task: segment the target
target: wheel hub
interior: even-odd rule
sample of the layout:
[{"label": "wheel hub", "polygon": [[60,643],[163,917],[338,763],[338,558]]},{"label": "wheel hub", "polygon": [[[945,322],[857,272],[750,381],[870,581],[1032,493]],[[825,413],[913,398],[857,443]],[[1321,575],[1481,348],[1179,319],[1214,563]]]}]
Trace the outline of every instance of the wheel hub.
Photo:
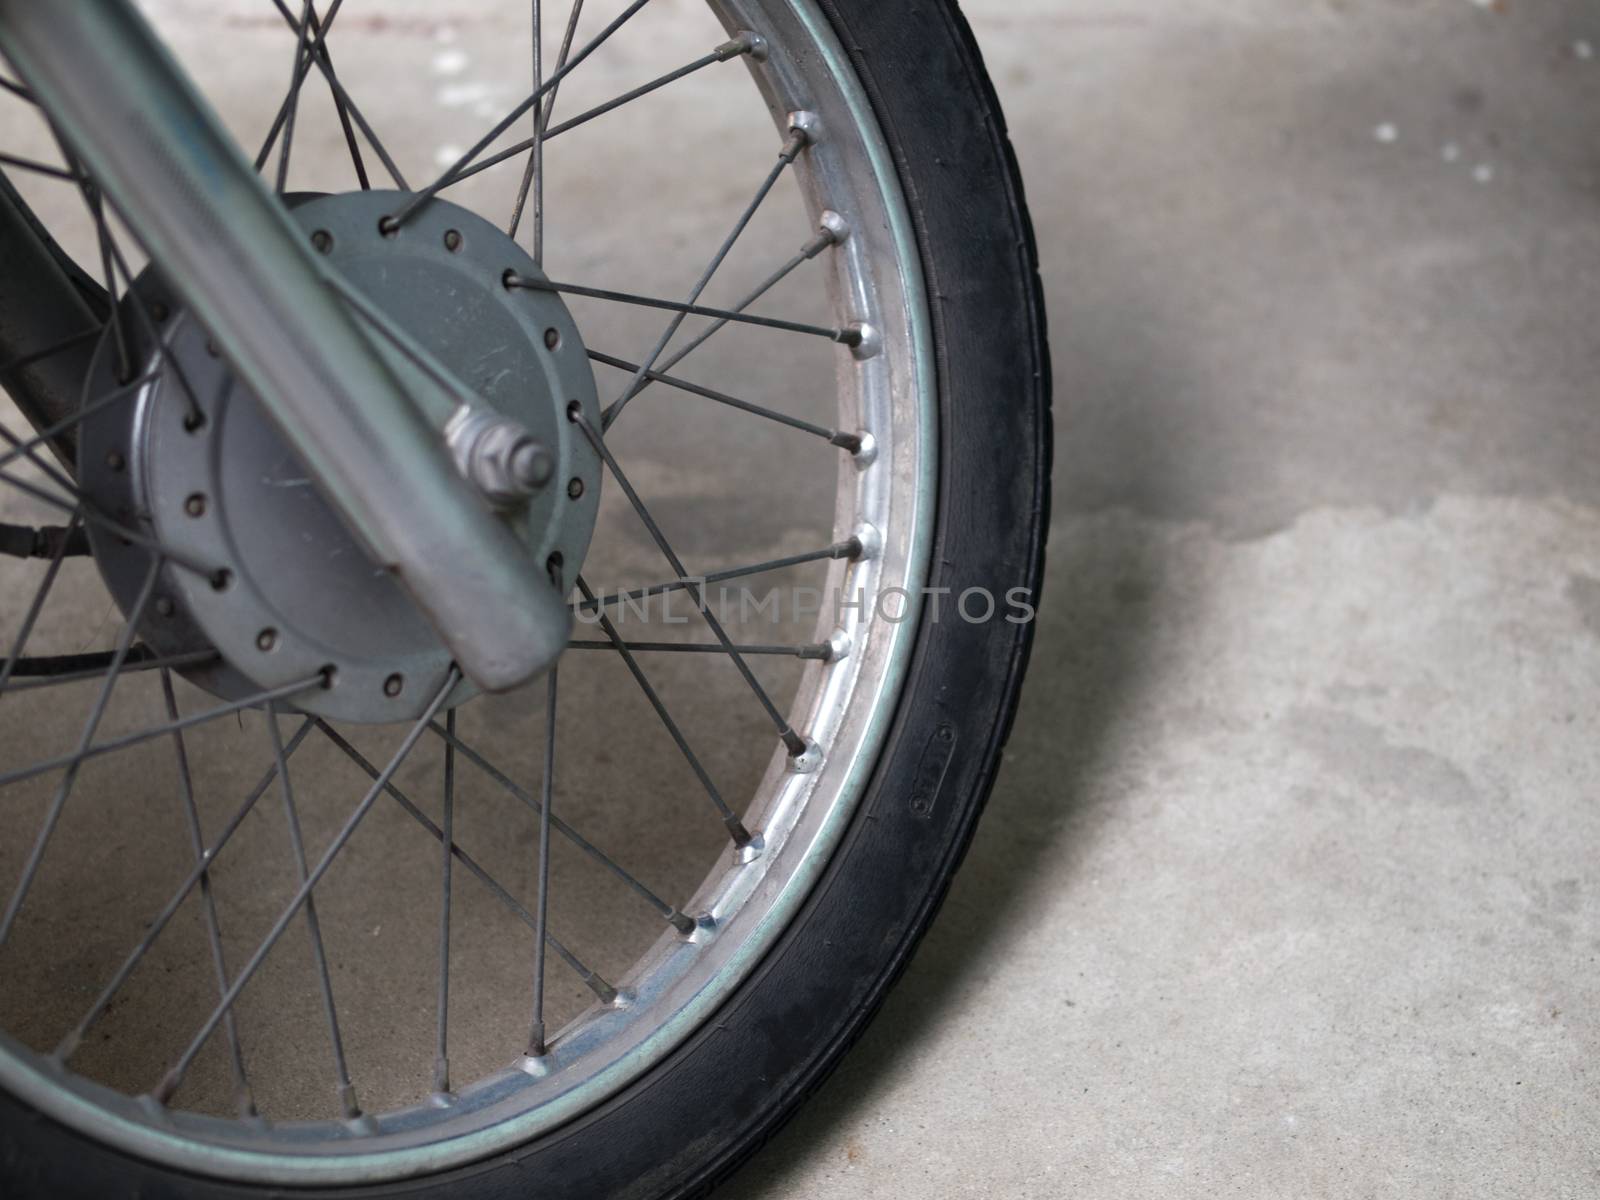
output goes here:
[{"label": "wheel hub", "polygon": [[[143,273],[123,307],[133,372],[153,375],[129,400],[87,417],[81,430],[80,485],[97,506],[170,551],[138,630],[145,641],[163,657],[214,648],[217,658],[181,669],[191,680],[222,697],[235,700],[326,672],[328,686],[298,695],[284,706],[353,722],[396,721],[416,716],[443,681],[450,655],[395,577],[375,565],[322,495],[250,389],[232,373],[201,325],[151,270]],[[362,192],[291,199],[293,218],[339,273],[482,401],[456,414],[440,453],[452,453],[536,558],[570,583],[587,550],[597,510],[601,463],[566,415],[574,401],[598,424],[596,385],[578,329],[555,293],[503,287],[505,272],[542,277],[537,264],[505,234],[467,210],[435,198],[396,232],[383,221],[402,199],[397,193]],[[153,552],[91,524],[90,540],[105,582],[125,612],[131,612],[154,563]],[[95,396],[115,386],[121,354],[109,335],[97,358]],[[389,342],[374,335],[402,380],[417,368]],[[463,684],[451,704],[472,694]]]}]

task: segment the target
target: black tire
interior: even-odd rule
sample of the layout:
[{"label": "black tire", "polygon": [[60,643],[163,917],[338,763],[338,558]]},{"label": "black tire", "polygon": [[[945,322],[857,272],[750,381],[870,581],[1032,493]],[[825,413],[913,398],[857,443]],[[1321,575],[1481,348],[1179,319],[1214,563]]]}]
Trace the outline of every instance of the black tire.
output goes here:
[{"label": "black tire", "polygon": [[[1011,726],[1033,628],[998,618],[979,624],[947,619],[920,628],[912,671],[883,760],[838,853],[791,928],[714,1019],[628,1089],[564,1127],[500,1157],[397,1186],[300,1192],[229,1184],[178,1174],[99,1145],[0,1094],[0,1192],[12,1198],[231,1198],[392,1195],[477,1200],[698,1196],[709,1192],[767,1140],[822,1082],[867,1025],[932,919],[971,838]],[[930,300],[939,375],[941,477],[931,583],[957,597],[965,588],[1028,589],[1036,606],[1043,570],[1051,448],[1048,358],[1036,253],[1017,170],[996,98],[968,27],[952,0],[818,0],[855,63],[895,158],[917,229]]]}]

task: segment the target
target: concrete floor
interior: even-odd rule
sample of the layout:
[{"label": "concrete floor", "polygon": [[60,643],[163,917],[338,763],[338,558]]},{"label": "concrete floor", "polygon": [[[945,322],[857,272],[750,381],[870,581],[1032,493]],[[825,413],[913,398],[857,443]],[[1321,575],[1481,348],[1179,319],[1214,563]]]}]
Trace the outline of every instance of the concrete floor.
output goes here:
[{"label": "concrete floor", "polygon": [[[1600,405],[1595,398],[1600,300],[1600,15],[1577,0],[1299,0],[971,0],[967,7],[1005,105],[1029,187],[1051,309],[1059,443],[1050,573],[1027,694],[992,804],[943,915],[878,1023],[808,1109],[727,1189],[729,1197],[1006,1196],[1586,1196],[1600,1193],[1598,778],[1600,774]],[[283,64],[237,59],[210,65],[225,106]],[[658,447],[650,485],[684,502],[703,499]],[[651,218],[665,245],[688,246],[703,222],[688,209]],[[461,44],[480,58],[510,51],[469,20]],[[773,517],[750,533],[750,550],[799,536]],[[565,247],[584,266],[622,268],[580,238]],[[485,994],[468,1002],[487,1026],[516,1023]],[[442,52],[419,25],[418,69]],[[412,5],[400,5],[391,48],[405,42]],[[518,977],[484,950],[485,979]],[[446,144],[443,134],[416,144],[421,163]],[[629,542],[612,561],[643,571]],[[625,763],[638,747],[601,742]]]},{"label": "concrete floor", "polygon": [[1050,572],[1026,698],[988,814],[940,921],[873,1030],[818,1099],[729,1189],[730,1197],[1592,1196],[1600,1193],[1600,878],[1596,875],[1600,649],[1600,156],[1600,13],[1582,3],[1169,1],[973,0],[966,5],[1006,107],[1033,203],[1053,332],[1059,440]]}]

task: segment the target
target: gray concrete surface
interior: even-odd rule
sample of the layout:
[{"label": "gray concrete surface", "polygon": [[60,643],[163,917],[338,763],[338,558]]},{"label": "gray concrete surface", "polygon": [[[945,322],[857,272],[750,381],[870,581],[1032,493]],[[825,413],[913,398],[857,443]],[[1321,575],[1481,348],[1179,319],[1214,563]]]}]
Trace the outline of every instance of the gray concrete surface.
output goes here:
[{"label": "gray concrete surface", "polygon": [[[1588,1196],[1599,1194],[1600,906],[1596,681],[1600,674],[1600,408],[1595,395],[1600,269],[1600,14],[1575,0],[1230,0],[973,0],[966,6],[1003,98],[1029,187],[1048,291],[1057,384],[1057,498],[1049,577],[1027,695],[990,809],[943,915],[877,1024],[815,1101],[727,1190],[730,1197]],[[619,161],[644,174],[626,189],[596,160],[575,156],[566,213],[601,204],[635,214],[653,253],[624,257],[570,219],[558,250],[587,271],[671,283],[738,188],[702,148],[743,134],[729,114],[721,138],[649,152],[678,125],[624,126]],[[764,474],[714,447],[719,472],[698,473],[681,429],[647,419],[632,450],[691,538],[693,502],[735,503],[759,481],[789,487],[789,504],[756,511],[740,554],[801,539],[802,473]],[[496,96],[471,93],[441,59],[458,47],[482,67],[518,53],[483,4],[452,9],[448,44],[433,6],[391,5],[377,65],[427,78],[466,115]],[[427,1043],[426,963],[409,959],[422,928],[375,915],[368,943],[345,945],[351,963],[387,957],[417,980],[351,1036],[371,1060],[396,1035]],[[165,6],[191,22],[190,60],[238,123],[283,57],[206,55],[216,33],[256,36],[240,7]],[[520,958],[501,949],[486,910],[458,992],[489,1044],[522,1021]],[[575,810],[627,836],[604,795],[661,750],[586,727],[568,735],[597,768]],[[429,869],[404,824],[380,827],[338,888],[349,903],[380,876]],[[88,865],[111,886],[130,889],[169,863],[139,844],[101,848]],[[269,1032],[316,1019],[311,999],[281,981],[251,1015]],[[472,833],[514,879],[530,835],[501,816]],[[402,141],[421,171],[460,134],[445,113]],[[615,928],[623,916],[574,876],[567,915]],[[530,768],[538,745],[516,732],[534,709],[482,718]],[[622,576],[649,568],[636,533],[605,553]],[[682,880],[693,845],[672,845],[644,864]],[[332,130],[312,127],[308,169],[338,162]],[[597,75],[596,97],[640,68],[625,55]],[[34,931],[40,977],[63,927]],[[88,945],[63,988],[104,965]],[[654,202],[673,177],[687,199],[673,210]],[[270,910],[239,905],[246,932]]]},{"label": "gray concrete surface", "polygon": [[730,1197],[1592,1196],[1600,1193],[1597,742],[1600,365],[1600,162],[1595,153],[1600,15],[1582,3],[1122,3],[967,3],[1007,110],[1029,188],[1050,306],[1058,411],[1057,504],[1046,598],[1024,705],[991,806],[942,917],[877,1024],[816,1102],[730,1188]]}]

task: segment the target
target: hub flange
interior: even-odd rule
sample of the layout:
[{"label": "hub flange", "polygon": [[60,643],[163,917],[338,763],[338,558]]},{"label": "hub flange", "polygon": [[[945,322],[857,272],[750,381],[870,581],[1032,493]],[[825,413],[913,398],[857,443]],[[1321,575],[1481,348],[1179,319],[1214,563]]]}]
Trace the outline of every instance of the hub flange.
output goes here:
[{"label": "hub flange", "polygon": [[[165,561],[139,633],[162,656],[214,647],[218,659],[182,670],[192,681],[226,699],[237,699],[330,669],[328,687],[298,695],[290,707],[342,720],[383,723],[416,716],[443,681],[451,657],[393,575],[374,565],[273,426],[263,405],[215,352],[199,315],[186,309],[152,270],[144,272],[122,307],[135,373],[151,373],[150,383],[84,420],[80,439],[79,482],[95,505],[207,572]],[[600,460],[566,415],[576,401],[592,422],[600,420],[594,377],[576,325],[557,294],[502,286],[507,270],[539,276],[539,266],[501,230],[461,207],[435,198],[396,231],[385,220],[404,200],[398,192],[291,198],[294,219],[335,270],[474,395],[469,407],[428,417],[440,427],[440,454],[462,453],[448,429],[477,424],[507,443],[468,447],[470,462],[487,475],[502,467],[514,486],[489,500],[533,555],[570,584],[592,537],[600,486]],[[91,544],[107,586],[127,613],[152,567],[152,552],[91,524]],[[118,387],[119,353],[109,336],[97,358],[91,398]],[[403,380],[419,367],[376,332],[374,338]],[[473,694],[464,683],[450,703]]]}]

